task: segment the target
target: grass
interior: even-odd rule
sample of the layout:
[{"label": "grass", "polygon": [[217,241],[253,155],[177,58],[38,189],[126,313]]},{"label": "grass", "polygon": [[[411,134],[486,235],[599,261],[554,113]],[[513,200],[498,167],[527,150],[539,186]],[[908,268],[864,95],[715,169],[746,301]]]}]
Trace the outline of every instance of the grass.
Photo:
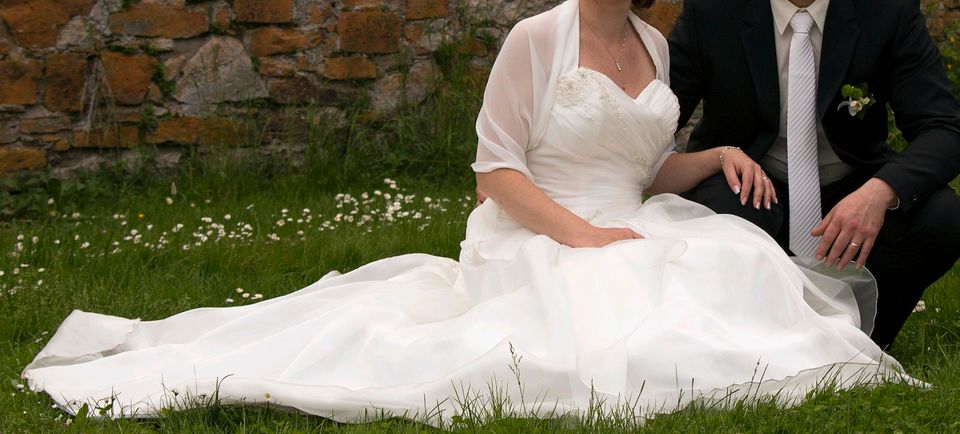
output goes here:
[{"label": "grass", "polygon": [[[395,187],[382,181],[330,189],[304,176],[291,175],[274,179],[255,177],[226,185],[214,176],[180,180],[175,196],[168,185],[130,188],[110,201],[79,202],[66,199],[45,205],[57,216],[5,223],[0,232],[0,268],[5,274],[0,281],[0,432],[74,431],[148,432],[436,432],[426,425],[393,419],[358,425],[345,425],[292,412],[266,408],[213,406],[178,412],[150,421],[72,419],[52,408],[49,398],[19,388],[19,373],[44,345],[60,322],[74,308],[148,320],[159,319],[190,308],[255,303],[256,293],[268,298],[285,294],[310,284],[332,269],[345,271],[380,258],[416,251],[455,258],[472,202],[469,187],[453,182],[433,183],[411,177],[398,180]],[[929,391],[897,385],[816,395],[799,407],[784,410],[770,403],[743,405],[726,411],[692,408],[651,420],[642,430],[697,431],[863,431],[896,429],[906,431],[956,431],[960,426],[956,402],[960,400],[960,272],[958,267],[934,286],[925,296],[927,310],[912,316],[893,352],[909,373],[934,385]],[[608,417],[585,424],[570,424],[552,420],[501,417],[490,420],[467,420],[453,427],[456,432],[493,431],[577,432],[626,430],[632,426]],[[387,204],[395,201],[402,197],[391,222],[385,219]],[[372,215],[371,220],[360,225],[363,214]],[[241,288],[251,297],[246,299],[234,289]],[[165,238],[166,248],[155,248]]]}]

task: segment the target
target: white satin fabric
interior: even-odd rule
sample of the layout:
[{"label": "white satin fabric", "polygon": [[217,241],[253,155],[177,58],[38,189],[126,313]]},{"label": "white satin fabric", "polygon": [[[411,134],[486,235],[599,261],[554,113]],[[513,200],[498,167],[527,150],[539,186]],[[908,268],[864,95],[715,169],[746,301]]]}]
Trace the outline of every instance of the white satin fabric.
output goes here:
[{"label": "white satin fabric", "polygon": [[[459,261],[424,255],[408,255],[380,260],[343,275],[333,274],[298,292],[250,306],[193,310],[159,321],[146,322],[75,311],[23,374],[33,389],[47,392],[62,407],[74,413],[83,403],[115,403],[106,415],[152,417],[160,408],[181,406],[185,398],[217,395],[223,403],[270,403],[346,421],[383,411],[410,416],[432,414],[440,421],[460,411],[458,399],[494,388],[516,408],[541,414],[583,411],[600,398],[612,405],[629,401],[638,417],[677,409],[693,400],[716,401],[772,396],[787,404],[798,402],[811,389],[833,381],[842,387],[900,377],[900,366],[880,350],[859,327],[870,328],[875,297],[870,276],[857,273],[830,277],[795,265],[768,235],[738,217],[720,215],[670,194],[642,202],[642,192],[671,151],[678,114],[678,103],[667,84],[664,38],[634,16],[633,21],[659,68],[659,78],[633,100],[603,75],[577,66],[577,2],[572,1],[523,22],[512,32],[494,70],[478,125],[481,142],[475,171],[511,168],[524,173],[555,200],[598,226],[631,227],[647,239],[619,242],[601,249],[573,249],[522,227],[490,200],[471,214]],[[524,389],[515,386],[511,345]]]}]

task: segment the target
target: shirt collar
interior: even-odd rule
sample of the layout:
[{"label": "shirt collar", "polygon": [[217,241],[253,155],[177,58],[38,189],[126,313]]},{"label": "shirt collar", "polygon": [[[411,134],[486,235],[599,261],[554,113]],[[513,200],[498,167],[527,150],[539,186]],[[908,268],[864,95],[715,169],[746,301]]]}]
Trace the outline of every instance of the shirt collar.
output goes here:
[{"label": "shirt collar", "polygon": [[[776,27],[780,35],[783,35],[794,15],[801,9],[796,6],[788,0],[770,0],[773,12]],[[803,9],[807,10],[812,16],[818,29],[823,32],[829,4],[831,0],[815,0],[811,5]]]}]

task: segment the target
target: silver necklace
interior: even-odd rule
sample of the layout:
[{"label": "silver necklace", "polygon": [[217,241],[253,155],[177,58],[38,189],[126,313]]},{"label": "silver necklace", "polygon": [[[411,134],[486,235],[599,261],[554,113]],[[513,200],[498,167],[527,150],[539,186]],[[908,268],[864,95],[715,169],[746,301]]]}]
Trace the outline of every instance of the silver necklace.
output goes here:
[{"label": "silver necklace", "polygon": [[612,52],[592,28],[586,20],[581,16],[581,21],[600,43],[614,61],[617,71],[621,73],[623,69],[621,64],[621,60],[624,53],[626,39],[627,39],[628,22],[625,22],[618,55],[614,56]]}]

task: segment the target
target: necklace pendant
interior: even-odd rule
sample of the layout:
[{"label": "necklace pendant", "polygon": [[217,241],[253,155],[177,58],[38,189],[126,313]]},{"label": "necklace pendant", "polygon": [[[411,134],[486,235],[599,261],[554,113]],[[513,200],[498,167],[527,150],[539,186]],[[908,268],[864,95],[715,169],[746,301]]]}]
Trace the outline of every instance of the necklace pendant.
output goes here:
[{"label": "necklace pendant", "polygon": [[615,62],[618,72],[622,72],[622,67],[620,63],[619,62]]}]

